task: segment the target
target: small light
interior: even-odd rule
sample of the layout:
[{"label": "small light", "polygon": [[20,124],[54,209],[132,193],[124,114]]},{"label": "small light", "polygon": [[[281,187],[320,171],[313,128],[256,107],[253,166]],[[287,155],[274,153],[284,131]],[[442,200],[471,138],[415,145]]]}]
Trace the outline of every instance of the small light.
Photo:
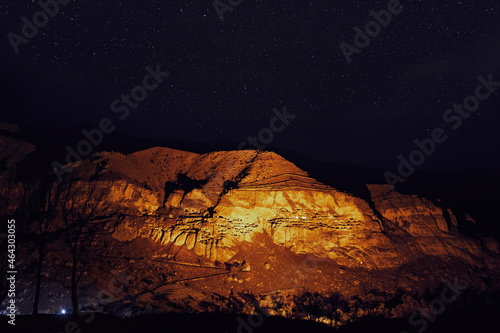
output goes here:
[{"label": "small light", "polygon": [[61,312],[61,314],[64,314],[62,315],[66,314],[66,310],[64,309],[62,309]]}]

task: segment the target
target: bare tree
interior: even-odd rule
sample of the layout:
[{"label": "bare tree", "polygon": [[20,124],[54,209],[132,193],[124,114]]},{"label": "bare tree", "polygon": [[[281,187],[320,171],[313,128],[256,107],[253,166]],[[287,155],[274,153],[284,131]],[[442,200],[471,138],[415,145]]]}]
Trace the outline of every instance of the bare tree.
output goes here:
[{"label": "bare tree", "polygon": [[109,213],[110,205],[108,193],[104,187],[100,187],[98,182],[94,181],[79,180],[73,177],[65,180],[61,185],[65,187],[61,192],[59,203],[59,208],[64,228],[65,239],[70,251],[72,261],[71,264],[71,283],[70,288],[73,313],[75,314],[79,312],[78,292],[79,284],[84,273],[90,266],[90,262],[84,257],[88,252],[98,230],[92,222],[101,217]]},{"label": "bare tree", "polygon": [[[4,223],[12,216],[12,204],[15,199],[15,179],[11,170],[9,171],[0,173],[0,215]],[[7,297],[8,287],[6,276],[8,270],[7,263],[7,256],[8,252],[4,250],[3,246],[7,241],[7,234],[2,230],[0,230],[0,245],[2,248],[0,251],[0,303]],[[4,163],[5,165],[5,161],[0,161],[0,169]],[[4,231],[7,232],[7,227]]]},{"label": "bare tree", "polygon": [[29,230],[25,232],[34,245],[37,252],[37,258],[38,258],[35,276],[35,292],[33,302],[33,314],[38,314],[38,311],[44,262],[49,246],[56,238],[56,230],[55,221],[58,214],[57,207],[61,189],[60,184],[52,179],[46,177],[42,177],[26,181],[20,184],[20,198],[18,208],[18,215],[22,217],[23,221],[27,221]]},{"label": "bare tree", "polygon": [[308,291],[306,291],[301,294],[294,296],[294,311],[299,317],[303,314],[305,314],[307,320],[317,320],[321,317],[322,311],[322,307],[324,303],[324,297],[317,292],[312,293]]},{"label": "bare tree", "polygon": [[342,312],[346,312],[348,310],[349,306],[347,301],[341,294],[337,292],[333,292],[327,296],[324,300],[324,304],[322,308],[323,310],[323,315],[330,320],[330,324],[333,328],[334,325],[338,326],[341,318]]}]

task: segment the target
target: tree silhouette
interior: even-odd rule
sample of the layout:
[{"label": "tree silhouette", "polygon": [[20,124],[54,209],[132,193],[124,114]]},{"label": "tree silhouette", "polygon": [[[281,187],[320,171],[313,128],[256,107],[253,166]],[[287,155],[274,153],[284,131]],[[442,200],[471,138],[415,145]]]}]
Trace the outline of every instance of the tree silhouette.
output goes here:
[{"label": "tree silhouette", "polygon": [[107,189],[111,186],[106,186],[106,188],[95,181],[90,181],[80,180],[74,177],[68,177],[62,184],[63,188],[61,192],[59,203],[59,209],[64,226],[64,236],[71,255],[71,284],[70,284],[72,308],[75,315],[79,311],[78,302],[78,286],[85,271],[90,267],[90,263],[85,256],[88,252],[91,244],[98,230],[92,222],[101,217],[109,213],[110,207],[109,195]]},{"label": "tree silhouette", "polygon": [[333,292],[327,296],[324,300],[323,313],[324,317],[329,318],[331,327],[338,326],[341,319],[342,314],[348,310],[349,306],[348,302],[339,292]]},{"label": "tree silhouette", "polygon": [[35,276],[35,292],[33,302],[33,314],[38,314],[39,301],[40,297],[43,267],[45,258],[50,244],[55,240],[57,233],[56,219],[58,214],[57,207],[61,189],[60,184],[53,179],[45,177],[41,177],[20,183],[20,193],[18,215],[22,216],[22,220],[27,222],[28,228],[25,234],[34,245],[37,252],[37,260]]},{"label": "tree silhouette", "polygon": [[[0,303],[7,297],[8,289],[8,283],[6,279],[6,275],[8,270],[7,264],[8,252],[3,250],[3,246],[7,243],[7,227],[7,220],[12,217],[11,206],[12,203],[15,198],[15,180],[11,173],[7,172],[0,176],[0,213],[2,220],[2,225],[5,225],[5,229],[0,231],[0,243],[2,247],[0,251]],[[0,161],[0,166],[6,162]]]},{"label": "tree silhouette", "polygon": [[324,297],[317,292],[312,293],[308,291],[304,291],[302,294],[294,296],[294,311],[298,316],[305,315],[306,319],[311,320],[317,320],[321,317],[323,310],[322,308],[324,304]]}]

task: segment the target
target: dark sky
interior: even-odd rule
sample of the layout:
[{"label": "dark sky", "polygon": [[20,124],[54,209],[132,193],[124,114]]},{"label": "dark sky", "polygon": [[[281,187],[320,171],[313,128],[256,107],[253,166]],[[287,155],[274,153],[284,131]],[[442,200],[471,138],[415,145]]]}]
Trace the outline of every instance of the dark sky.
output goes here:
[{"label": "dark sky", "polygon": [[[156,1],[151,0],[107,1],[74,0],[60,6],[59,12],[26,44],[21,44],[16,55],[8,37],[10,32],[20,35],[23,15],[31,21],[40,7],[37,2],[24,0],[0,2],[0,25],[3,36],[0,44],[1,120],[23,124],[69,128],[84,124],[91,128],[103,118],[111,118],[118,131],[130,136],[163,140],[185,140],[198,142],[233,141],[236,149],[241,141],[269,126],[273,108],[287,108],[287,112],[296,115],[268,146],[296,152],[320,161],[362,165],[381,168],[396,168],[398,154],[408,155],[415,147],[413,140],[427,138],[436,126],[445,129],[449,137],[421,167],[425,169],[500,168],[500,90],[481,103],[478,109],[455,130],[442,120],[445,111],[474,92],[480,75],[500,81],[500,4],[499,0],[467,1],[400,1],[404,7],[378,35],[348,63],[340,48],[342,42],[354,45],[355,27],[363,29],[372,19],[369,11],[386,9],[389,1],[364,1],[288,0],[260,1],[244,0],[232,10],[224,13],[224,22],[219,19],[212,0]],[[110,108],[112,102],[142,82],[148,66],[155,68],[157,64],[171,74],[122,120]]]}]

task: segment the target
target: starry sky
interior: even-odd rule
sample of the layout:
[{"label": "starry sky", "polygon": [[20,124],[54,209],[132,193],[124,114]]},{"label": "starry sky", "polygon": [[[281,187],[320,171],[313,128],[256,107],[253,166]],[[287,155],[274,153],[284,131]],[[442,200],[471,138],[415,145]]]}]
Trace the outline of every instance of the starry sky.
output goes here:
[{"label": "starry sky", "polygon": [[[382,168],[397,168],[397,155],[408,155],[415,147],[413,140],[428,137],[434,127],[445,127],[442,117],[445,110],[474,92],[478,76],[491,74],[500,82],[500,2],[496,0],[446,1],[400,1],[404,8],[367,46],[348,63],[340,47],[341,42],[354,44],[355,26],[363,28],[371,20],[370,11],[386,9],[388,1],[307,0],[243,1],[223,14],[224,19],[220,20],[212,0],[145,0],[109,1],[72,0],[61,6],[59,12],[26,44],[20,44],[17,55],[7,37],[10,32],[21,35],[22,16],[31,18],[41,8],[35,0],[0,2],[0,25],[3,36],[0,44],[1,120],[25,125],[49,126],[69,129],[81,126],[94,127],[103,118],[114,119],[118,132],[134,137],[166,141],[183,140],[194,142],[234,142],[235,150],[241,141],[267,127],[275,107],[297,116],[265,148],[294,152],[318,161]],[[432,169],[500,168],[500,135],[498,129],[500,117],[500,98],[498,91],[481,104],[479,110],[454,131],[421,168]],[[147,66],[157,66],[171,74],[121,122],[109,107],[113,101],[143,82]]]}]

